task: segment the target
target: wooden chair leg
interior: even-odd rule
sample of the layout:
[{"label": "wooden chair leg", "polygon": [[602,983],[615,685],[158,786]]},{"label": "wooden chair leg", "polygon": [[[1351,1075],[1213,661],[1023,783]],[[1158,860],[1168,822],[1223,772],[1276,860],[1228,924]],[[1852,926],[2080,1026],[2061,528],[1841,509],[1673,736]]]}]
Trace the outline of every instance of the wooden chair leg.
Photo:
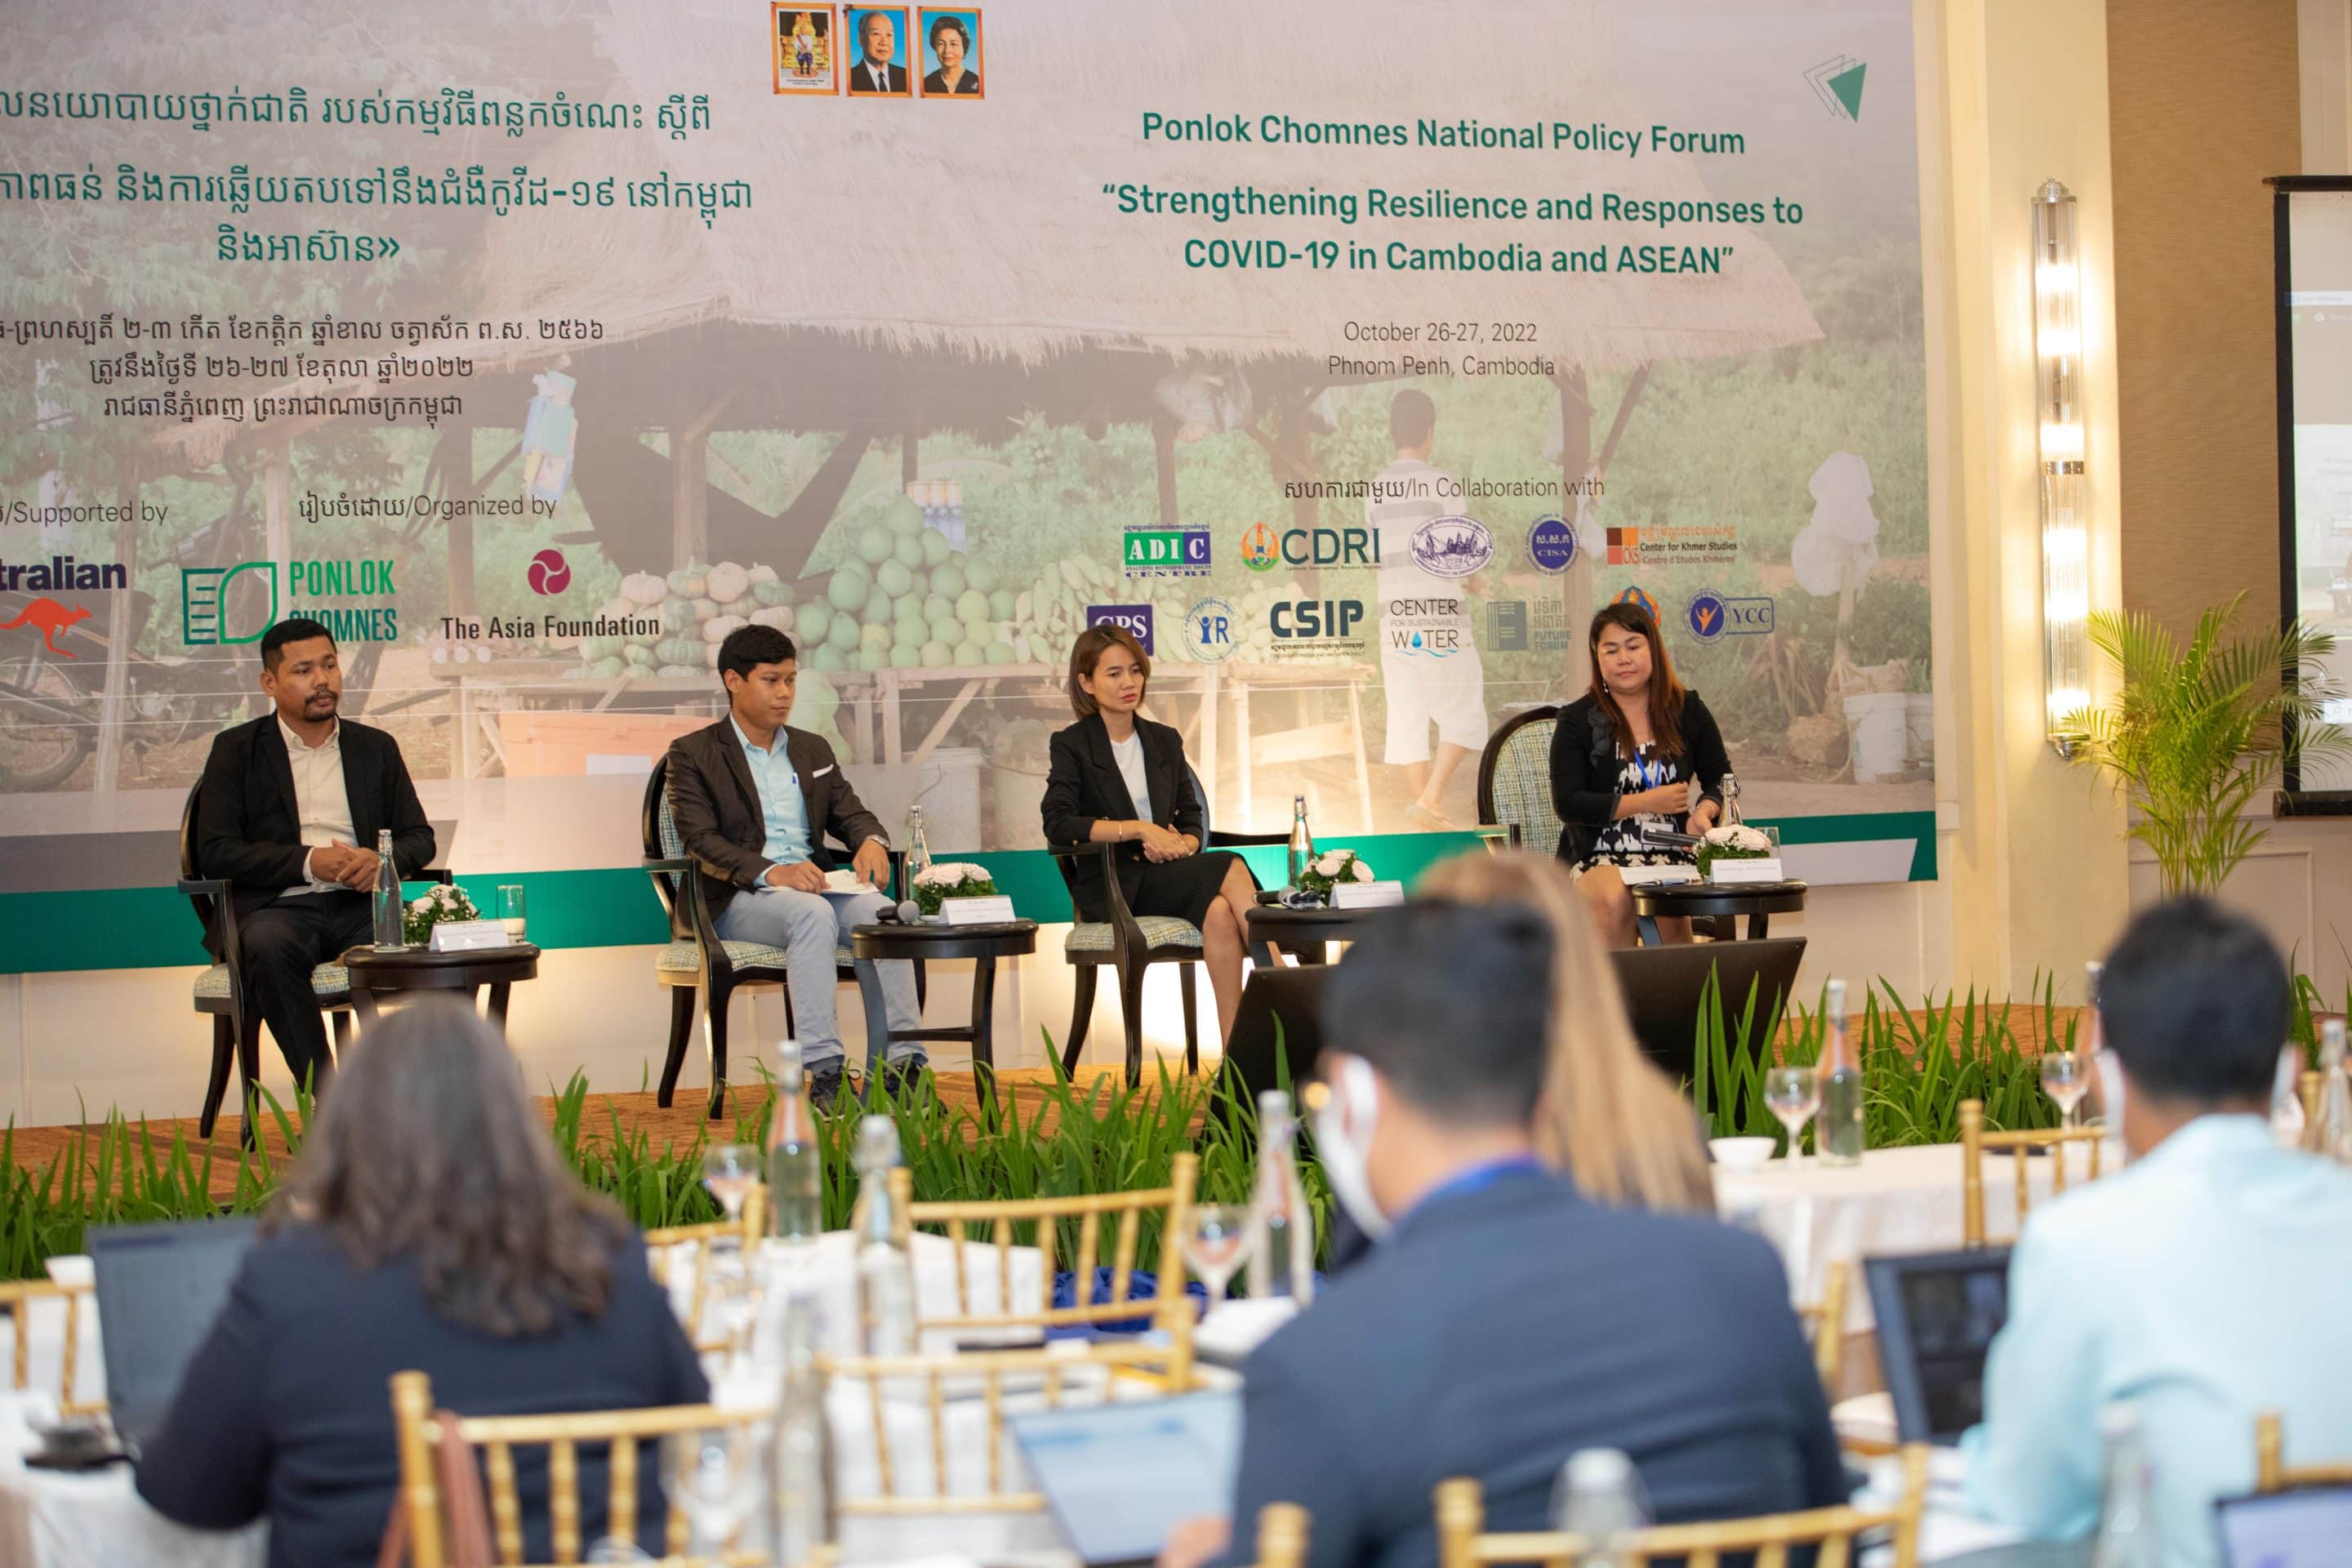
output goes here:
[{"label": "wooden chair leg", "polygon": [[246,1013],[237,1045],[238,1086],[240,1097],[241,1142],[247,1149],[257,1145],[257,1123],[258,1117],[259,1040],[262,1025],[257,1013],[249,1009]]},{"label": "wooden chair leg", "polygon": [[1197,1003],[1195,986],[1200,966],[1193,963],[1184,963],[1178,966],[1180,973],[1185,1042],[1185,1070],[1188,1075],[1197,1075],[1200,1069],[1198,1041]]},{"label": "wooden chair leg", "polygon": [[1074,975],[1075,986],[1073,1014],[1063,1053],[1063,1065],[1066,1077],[1073,1078],[1089,1030],[1098,975],[1098,965],[1077,965]]},{"label": "wooden chair leg", "polygon": [[1119,975],[1120,1000],[1124,1035],[1126,1083],[1131,1088],[1139,1084],[1141,1073],[1141,1025],[1144,982],[1150,965],[1138,962],[1130,967],[1122,967]]},{"label": "wooden chair leg", "polygon": [[919,1018],[927,1004],[927,963],[925,960],[917,959],[912,962],[918,1002],[918,1011]]},{"label": "wooden chair leg", "polygon": [[657,1088],[657,1105],[664,1109],[670,1108],[692,1031],[698,989],[691,985],[672,986],[671,1021],[665,1060]]},{"label": "wooden chair leg", "polygon": [[228,1014],[212,1015],[213,1052],[206,1089],[200,1119],[199,1140],[208,1142],[213,1134],[236,1053],[235,1027]]},{"label": "wooden chair leg", "polygon": [[709,1073],[709,1097],[707,1119],[716,1121],[721,1119],[725,1110],[729,1006],[731,991],[714,987],[711,995],[706,999],[705,1016]]}]

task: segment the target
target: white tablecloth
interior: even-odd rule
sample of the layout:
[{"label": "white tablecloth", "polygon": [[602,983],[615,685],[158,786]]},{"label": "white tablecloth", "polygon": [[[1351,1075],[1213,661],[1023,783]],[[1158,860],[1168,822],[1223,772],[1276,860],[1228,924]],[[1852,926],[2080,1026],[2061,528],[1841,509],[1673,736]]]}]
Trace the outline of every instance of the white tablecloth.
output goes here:
[{"label": "white tablecloth", "polygon": [[216,1532],[188,1530],[162,1518],[135,1493],[130,1467],[121,1464],[79,1474],[26,1468],[23,1457],[39,1446],[26,1422],[27,1407],[42,1396],[0,1394],[0,1568],[130,1568],[133,1565],[171,1564],[174,1568],[257,1568],[266,1557],[267,1525],[261,1522],[236,1531]]},{"label": "white tablecloth", "polygon": [[[1874,1321],[1859,1260],[1869,1256],[1956,1249],[1962,1246],[1962,1157],[1958,1144],[1938,1144],[1867,1152],[1859,1166],[1825,1169],[1810,1157],[1796,1165],[1779,1159],[1752,1173],[1715,1169],[1718,1211],[1729,1220],[1752,1226],[1780,1250],[1797,1301],[1817,1300],[1826,1263],[1841,1259],[1850,1265],[1846,1331],[1866,1331]],[[1986,1231],[1995,1244],[2012,1238],[2015,1221],[2015,1157],[2006,1152],[1984,1156]],[[2050,1157],[2031,1157],[2030,1198],[2039,1203],[2050,1194]],[[2066,1146],[2070,1188],[2089,1176],[2089,1151],[2080,1144]],[[2101,1149],[2101,1173],[2114,1173],[2124,1163],[2121,1145],[2111,1142]]]},{"label": "white tablecloth", "polygon": [[[753,1265],[772,1277],[794,1279],[814,1294],[819,1307],[819,1348],[839,1356],[857,1352],[856,1240],[849,1232],[834,1231],[805,1244],[766,1243]],[[992,1243],[962,1243],[969,1312],[959,1310],[954,1253],[957,1243],[929,1232],[915,1232],[909,1241],[919,1314],[927,1319],[988,1315],[1007,1310],[998,1278],[998,1253]],[[1013,1247],[1008,1252],[1013,1304],[1033,1312],[1041,1300],[1042,1253],[1034,1247]],[[925,1353],[952,1353],[960,1340],[971,1344],[989,1336],[983,1331],[926,1331],[920,1347]],[[692,1274],[689,1267],[676,1267],[668,1276],[674,1307],[683,1318],[691,1303]],[[713,1313],[716,1303],[707,1296],[698,1342],[709,1343],[724,1336]],[[1012,1331],[1012,1339],[1034,1342],[1035,1329]],[[1151,1312],[1148,1303],[1138,1309],[1139,1317]]]}]

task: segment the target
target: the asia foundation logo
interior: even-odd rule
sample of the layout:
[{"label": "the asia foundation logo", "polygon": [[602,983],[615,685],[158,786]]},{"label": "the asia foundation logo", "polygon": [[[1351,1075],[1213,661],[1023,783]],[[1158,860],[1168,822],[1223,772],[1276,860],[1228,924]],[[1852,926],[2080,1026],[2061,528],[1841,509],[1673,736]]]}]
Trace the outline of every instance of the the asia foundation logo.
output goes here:
[{"label": "the asia foundation logo", "polygon": [[1466,516],[1448,516],[1431,520],[1414,531],[1410,547],[1413,563],[1429,574],[1450,579],[1465,578],[1487,565],[1495,556],[1492,532],[1483,524]]},{"label": "the asia foundation logo", "polygon": [[375,559],[353,561],[293,561],[286,563],[282,576],[276,563],[257,560],[225,567],[182,568],[182,640],[188,647],[257,644],[277,620],[298,616],[321,622],[339,644],[394,642],[399,635],[393,561]]},{"label": "the asia foundation logo", "polygon": [[1242,636],[1242,619],[1239,611],[1229,601],[1213,596],[1197,601],[1185,612],[1181,640],[1187,656],[1196,662],[1221,663],[1234,657],[1240,649]]},{"label": "the asia foundation logo", "polygon": [[535,595],[551,596],[564,593],[572,584],[572,571],[561,550],[549,548],[537,552],[529,564],[526,574],[528,584]]}]

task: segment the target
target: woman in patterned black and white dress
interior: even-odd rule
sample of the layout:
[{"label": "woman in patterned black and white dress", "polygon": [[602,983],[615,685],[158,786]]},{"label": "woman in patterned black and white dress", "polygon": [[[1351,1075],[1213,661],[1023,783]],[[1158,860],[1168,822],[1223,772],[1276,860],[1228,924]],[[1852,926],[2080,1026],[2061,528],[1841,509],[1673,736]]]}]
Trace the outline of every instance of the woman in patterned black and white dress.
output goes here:
[{"label": "woman in patterned black and white dress", "polygon": [[[1639,604],[1605,605],[1593,618],[1587,637],[1593,678],[1590,692],[1560,710],[1549,754],[1554,805],[1564,825],[1559,849],[1604,939],[1615,946],[1634,945],[1637,927],[1633,900],[1619,869],[1627,866],[1694,865],[1691,850],[1644,844],[1641,834],[1646,825],[1697,835],[1717,823],[1722,810],[1721,780],[1729,768],[1718,728],[1703,701],[1678,683],[1654,619]],[[1671,943],[1692,939],[1687,920],[1661,919],[1660,936]],[[1701,789],[1696,805],[1690,804],[1693,782]]]}]

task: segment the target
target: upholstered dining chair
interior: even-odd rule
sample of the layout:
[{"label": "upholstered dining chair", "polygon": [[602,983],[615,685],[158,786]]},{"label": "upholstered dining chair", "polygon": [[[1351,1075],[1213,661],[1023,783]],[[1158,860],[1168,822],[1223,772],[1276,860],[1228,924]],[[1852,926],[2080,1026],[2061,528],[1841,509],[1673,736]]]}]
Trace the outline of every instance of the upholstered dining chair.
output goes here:
[{"label": "upholstered dining chair", "polygon": [[1540,705],[1514,714],[1491,733],[1481,753],[1476,782],[1476,805],[1481,832],[1499,831],[1513,847],[1526,847],[1543,854],[1556,853],[1564,826],[1553,808],[1549,756],[1559,710],[1555,705]]},{"label": "upholstered dining chair", "polygon": [[1833,1404],[1839,1400],[1843,1362],[1845,1310],[1851,1278],[1851,1266],[1843,1259],[1832,1259],[1823,1266],[1821,1294],[1814,1301],[1798,1307],[1798,1317],[1811,1334],[1815,1365],[1828,1399]]},{"label": "upholstered dining chair", "polygon": [[[184,805],[179,830],[179,876],[174,889],[187,897],[199,921],[217,941],[223,957],[196,978],[194,990],[194,1011],[212,1019],[213,1049],[206,1090],[199,1118],[199,1138],[208,1141],[214,1131],[233,1059],[238,1074],[243,1142],[249,1147],[255,1141],[254,1090],[259,1078],[260,1012],[244,997],[241,932],[227,879],[205,877],[199,867],[194,828],[202,784],[191,787]],[[339,963],[316,965],[310,976],[314,998],[327,1016],[332,1052],[339,1058],[348,1041],[352,1005],[348,973]],[[427,868],[408,880],[450,884],[452,878],[447,868]]]},{"label": "upholstered dining chair", "polygon": [[[1688,1568],[1718,1568],[1725,1554],[1758,1554],[1758,1562],[1785,1563],[1791,1547],[1820,1546],[1822,1563],[1852,1563],[1860,1560],[1859,1537],[1874,1531],[1890,1531],[1890,1568],[1916,1568],[1926,1499],[1928,1451],[1927,1445],[1908,1445],[1902,1451],[1903,1487],[1897,1500],[1888,1508],[1836,1507],[1702,1523],[1654,1526],[1618,1539],[1611,1562],[1624,1568],[1646,1568],[1661,1561],[1685,1563]],[[1580,1538],[1559,1531],[1486,1533],[1483,1489],[1476,1479],[1458,1479],[1441,1482],[1434,1490],[1439,1568],[1486,1568],[1501,1564],[1549,1564],[1574,1560],[1590,1548]]]},{"label": "upholstered dining chair", "polygon": [[[735,992],[773,988],[784,991],[787,1037],[795,1033],[784,949],[761,943],[721,939],[704,903],[698,877],[675,826],[667,796],[667,757],[654,763],[641,805],[642,868],[648,874],[669,924],[670,940],[656,958],[656,982],[672,991],[671,1022],[662,1072],[657,1086],[657,1105],[669,1109],[692,1033],[698,998],[705,1025],[709,1068],[709,1120],[717,1121],[724,1115],[728,1062],[729,1005]],[[855,984],[854,953],[846,945],[835,945],[836,984]],[[903,853],[892,850],[891,888],[904,890]],[[915,962],[919,1009],[927,997],[926,965],[919,959]]]},{"label": "upholstered dining chair", "polygon": [[2277,1411],[2259,1414],[2256,1424],[2257,1492],[2266,1494],[2308,1487],[2352,1485],[2352,1458],[2291,1467],[2285,1462],[2284,1419]]},{"label": "upholstered dining chair", "polygon": [[2016,1218],[2021,1227],[2030,1207],[2030,1157],[2035,1150],[2048,1150],[2053,1194],[2063,1193],[2068,1184],[2066,1145],[2078,1143],[2089,1146],[2088,1178],[2095,1180],[2101,1173],[2101,1147],[2108,1134],[2103,1127],[1996,1131],[1984,1129],[1981,1100],[1963,1100],[1959,1111],[1963,1167],[1963,1245],[1971,1247],[1986,1246],[1987,1236],[1984,1205],[1983,1163],[1986,1152],[2014,1152]]},{"label": "upholstered dining chair", "polygon": [[54,1306],[62,1319],[62,1342],[56,1401],[60,1414],[68,1416],[101,1413],[108,1407],[105,1399],[91,1401],[77,1398],[77,1379],[84,1330],[97,1328],[97,1305],[93,1285],[58,1283],[45,1279],[0,1283],[0,1309],[9,1315],[12,1339],[11,1378],[7,1387],[21,1393],[29,1389],[32,1379],[32,1326],[35,1316]]}]

